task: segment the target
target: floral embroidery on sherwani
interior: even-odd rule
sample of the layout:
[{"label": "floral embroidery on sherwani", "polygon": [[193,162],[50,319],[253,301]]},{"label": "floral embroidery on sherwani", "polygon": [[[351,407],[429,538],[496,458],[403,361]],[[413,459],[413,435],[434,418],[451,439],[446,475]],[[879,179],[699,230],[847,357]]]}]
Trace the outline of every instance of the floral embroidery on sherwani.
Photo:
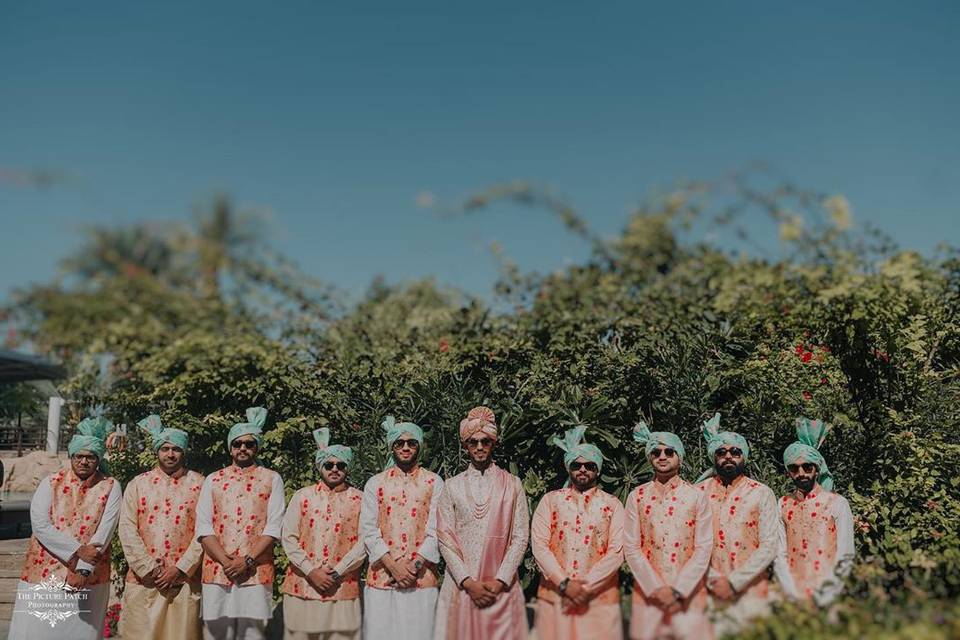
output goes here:
[{"label": "floral embroidery on sherwani", "polygon": [[[213,474],[211,478],[212,525],[215,534],[228,555],[246,556],[267,525],[267,510],[273,486],[274,472],[259,465],[253,465],[247,468],[231,465]],[[272,584],[274,578],[273,545],[256,559],[257,571],[240,586]],[[228,586],[233,584],[225,574],[221,565],[209,557],[205,557],[201,581],[205,584],[217,584]]]},{"label": "floral embroidery on sherwani", "polygon": [[[776,554],[775,538],[764,541],[763,525],[776,524],[772,518],[777,514],[764,513],[769,508],[775,510],[776,500],[772,491],[765,485],[745,476],[739,477],[726,487],[719,477],[713,476],[696,486],[705,493],[712,508],[715,539],[711,563],[710,576],[726,576],[741,596],[748,594],[760,599],[767,599],[769,583],[767,568]],[[751,558],[758,553],[767,561],[751,575],[747,577],[746,584],[739,585],[732,577],[739,570],[751,564]],[[772,519],[767,524],[764,519]],[[766,544],[761,551],[761,543]]]},{"label": "floral embroidery on sherwani", "polygon": [[833,502],[838,496],[819,487],[801,500],[792,495],[784,496],[779,503],[786,534],[786,555],[789,568],[797,589],[803,598],[810,599],[823,580],[833,575],[837,553],[837,525],[833,517]]},{"label": "floral embroidery on sherwani", "polygon": [[[134,478],[127,491],[135,490],[139,498],[136,511],[137,531],[146,552],[155,562],[168,566],[176,565],[194,540],[196,505],[204,479],[203,475],[189,470],[179,478],[171,477],[159,468],[155,468]],[[140,580],[132,568],[127,571],[126,581],[141,584]],[[193,574],[190,581],[198,581],[199,575]]]},{"label": "floral embroidery on sherwani", "polygon": [[[377,521],[383,540],[392,556],[412,560],[426,539],[431,500],[436,485],[436,476],[418,467],[408,475],[395,466],[384,471],[377,495]],[[367,571],[366,586],[383,589],[394,589],[392,578],[380,561],[371,564]],[[438,586],[438,578],[435,567],[431,565],[418,579],[416,585],[418,589]]]},{"label": "floral embroidery on sherwani", "polygon": [[[546,545],[567,578],[588,581],[598,580],[595,590],[599,594],[590,602],[600,604],[619,601],[618,570],[622,562],[622,540],[617,540],[616,549],[608,549],[608,544],[611,540],[611,522],[617,509],[622,513],[622,504],[613,496],[596,487],[582,493],[571,487],[551,492],[544,497],[542,505],[549,515],[549,539]],[[558,585],[544,571],[538,590],[538,597],[551,602],[559,599]],[[609,551],[617,557],[613,572],[598,577],[593,569],[602,563]]]},{"label": "floral embroidery on sherwani", "polygon": [[[75,538],[83,545],[89,543],[96,531],[105,510],[115,479],[96,472],[85,481],[81,481],[70,467],[66,466],[50,477],[51,503],[49,517],[53,527]],[[36,537],[32,535],[20,579],[36,585],[53,576],[65,581],[70,572],[66,565],[41,545]],[[110,562],[108,553],[94,568],[90,577],[85,580],[89,587],[110,581]]]},{"label": "floral embroidery on sherwani", "polygon": [[[298,544],[314,567],[325,565],[334,568],[358,544],[360,511],[362,498],[362,492],[352,486],[338,492],[330,489],[321,481],[309,490],[301,490],[287,508],[299,511]],[[283,584],[283,593],[305,599],[326,601],[355,599],[359,597],[360,565],[342,577],[342,583],[332,595],[322,595],[307,581],[304,572],[290,562]]]}]

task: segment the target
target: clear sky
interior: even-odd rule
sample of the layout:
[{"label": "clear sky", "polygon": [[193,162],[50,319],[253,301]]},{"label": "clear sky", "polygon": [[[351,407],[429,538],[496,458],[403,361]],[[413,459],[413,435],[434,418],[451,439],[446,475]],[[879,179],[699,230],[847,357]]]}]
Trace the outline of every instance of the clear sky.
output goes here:
[{"label": "clear sky", "polygon": [[[497,240],[523,268],[548,271],[583,257],[588,249],[543,212],[500,206],[470,219],[441,219],[417,204],[418,193],[430,192],[441,202],[454,202],[491,183],[522,178],[545,184],[568,196],[600,233],[613,234],[623,225],[632,206],[653,189],[681,178],[713,178],[757,160],[768,163],[798,184],[849,197],[856,221],[876,222],[908,246],[927,251],[943,239],[960,245],[960,2],[649,3],[633,2],[277,2],[10,2],[0,8],[0,209],[2,236],[0,300],[15,286],[50,278],[83,224],[152,219],[188,219],[194,207],[217,192],[228,192],[242,206],[270,211],[273,243],[307,271],[357,293],[378,273],[393,281],[427,275],[484,295],[497,273],[488,245]],[[17,184],[16,172],[36,169],[60,171],[71,179],[45,190]]]}]

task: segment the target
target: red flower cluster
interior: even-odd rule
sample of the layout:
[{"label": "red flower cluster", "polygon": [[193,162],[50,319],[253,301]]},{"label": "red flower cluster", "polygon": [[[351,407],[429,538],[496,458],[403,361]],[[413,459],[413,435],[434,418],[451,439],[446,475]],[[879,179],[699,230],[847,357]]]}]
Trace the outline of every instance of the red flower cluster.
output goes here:
[{"label": "red flower cluster", "polygon": [[820,345],[806,345],[802,342],[795,345],[795,352],[797,356],[803,363],[807,363],[815,358],[817,362],[823,362],[824,354],[829,353],[830,349],[828,347]]},{"label": "red flower cluster", "polygon": [[121,611],[121,603],[116,603],[107,609],[105,616],[103,636],[105,638],[117,637],[118,633],[118,627]]}]

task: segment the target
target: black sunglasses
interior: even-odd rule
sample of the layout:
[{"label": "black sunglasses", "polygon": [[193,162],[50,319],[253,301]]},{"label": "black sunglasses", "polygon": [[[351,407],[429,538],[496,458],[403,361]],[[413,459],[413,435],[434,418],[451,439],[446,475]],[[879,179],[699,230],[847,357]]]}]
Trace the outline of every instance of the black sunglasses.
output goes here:
[{"label": "black sunglasses", "polygon": [[721,458],[725,457],[729,453],[733,457],[741,457],[743,453],[741,449],[737,447],[733,447],[729,448],[720,448],[715,451],[715,458]]},{"label": "black sunglasses", "polygon": [[651,450],[651,457],[655,458],[659,458],[663,454],[668,458],[672,458],[676,455],[676,451],[672,448],[667,447],[665,448],[655,448]]},{"label": "black sunglasses", "polygon": [[485,438],[477,439],[471,438],[465,441],[468,448],[476,448],[480,446],[487,448],[491,447],[494,441],[490,438]]},{"label": "black sunglasses", "polygon": [[591,472],[597,472],[598,468],[596,463],[590,461],[586,462],[579,462],[573,461],[569,467],[570,471],[577,471],[583,468]]},{"label": "black sunglasses", "polygon": [[254,440],[246,440],[242,441],[235,441],[230,444],[233,449],[248,449],[252,450],[257,449],[257,442]]},{"label": "black sunglasses", "polygon": [[340,471],[344,471],[347,467],[347,463],[343,462],[332,462],[328,461],[323,464],[324,470],[330,471],[335,468]]},{"label": "black sunglasses", "polygon": [[797,473],[801,468],[806,473],[811,473],[815,471],[817,466],[812,463],[807,462],[800,464],[791,464],[787,465],[787,470],[791,473]]},{"label": "black sunglasses", "polygon": [[416,449],[419,448],[420,444],[418,440],[412,438],[408,439],[398,439],[393,442],[392,447],[397,450],[404,448],[406,446],[412,449]]}]

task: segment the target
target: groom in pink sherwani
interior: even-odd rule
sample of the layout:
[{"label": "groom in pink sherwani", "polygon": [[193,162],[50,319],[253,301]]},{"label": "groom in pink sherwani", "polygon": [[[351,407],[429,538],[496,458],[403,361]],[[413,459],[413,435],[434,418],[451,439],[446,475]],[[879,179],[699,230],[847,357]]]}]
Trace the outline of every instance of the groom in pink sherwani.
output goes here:
[{"label": "groom in pink sherwani", "polygon": [[525,553],[529,537],[529,517],[526,499],[520,479],[497,466],[492,458],[499,434],[494,414],[488,407],[473,408],[460,424],[459,433],[462,445],[471,461],[467,470],[446,482],[438,504],[438,541],[447,569],[439,597],[434,634],[435,640],[525,640],[527,633],[523,594],[518,580],[517,569]]}]

